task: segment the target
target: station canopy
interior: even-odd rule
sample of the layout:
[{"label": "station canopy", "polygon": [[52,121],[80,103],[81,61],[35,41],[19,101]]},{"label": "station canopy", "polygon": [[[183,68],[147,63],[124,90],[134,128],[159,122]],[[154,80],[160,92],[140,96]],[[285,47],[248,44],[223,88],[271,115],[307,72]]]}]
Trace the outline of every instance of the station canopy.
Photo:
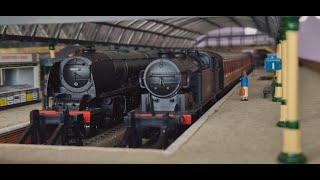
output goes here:
[{"label": "station canopy", "polygon": [[122,46],[152,48],[186,48],[206,46],[225,46],[248,44],[264,43],[273,44],[281,23],[281,16],[2,16],[0,19],[0,37],[1,41],[13,40],[52,43],[77,44],[95,44],[105,46]]}]

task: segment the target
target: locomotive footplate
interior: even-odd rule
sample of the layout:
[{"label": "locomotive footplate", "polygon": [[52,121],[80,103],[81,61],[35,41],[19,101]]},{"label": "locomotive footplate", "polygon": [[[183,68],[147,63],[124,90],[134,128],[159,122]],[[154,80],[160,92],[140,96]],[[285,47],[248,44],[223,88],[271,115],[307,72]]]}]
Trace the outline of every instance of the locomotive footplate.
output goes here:
[{"label": "locomotive footplate", "polygon": [[[25,130],[20,138],[18,142],[20,144],[24,143],[31,133],[31,144],[46,144],[51,145],[56,144],[59,136],[61,137],[61,145],[73,145],[82,146],[82,140],[84,136],[82,132],[84,125],[90,123],[91,116],[99,112],[98,110],[90,111],[71,111],[65,110],[61,111],[47,110],[32,110],[30,113],[30,123]],[[55,130],[50,138],[47,138],[47,125],[59,125]]]},{"label": "locomotive footplate", "polygon": [[[168,124],[169,126],[174,125],[191,125],[192,118],[191,115],[187,114],[181,114],[161,113],[150,114],[146,113],[140,113],[134,112],[136,113],[131,114],[131,118],[134,114],[134,117],[136,122],[136,126],[155,127],[160,127],[160,126],[166,118],[163,117],[168,116],[169,120]],[[130,117],[129,115],[126,119],[125,117],[125,121],[128,121]]]}]

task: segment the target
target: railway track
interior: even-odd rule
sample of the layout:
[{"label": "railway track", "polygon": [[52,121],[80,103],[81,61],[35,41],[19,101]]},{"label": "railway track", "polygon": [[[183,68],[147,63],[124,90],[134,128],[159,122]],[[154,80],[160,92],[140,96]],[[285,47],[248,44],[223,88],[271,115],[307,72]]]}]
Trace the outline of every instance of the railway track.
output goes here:
[{"label": "railway track", "polygon": [[84,140],[84,146],[106,147],[116,147],[121,141],[125,132],[126,128],[123,123],[122,124],[116,125],[116,126],[112,128],[99,133],[95,136]]},{"label": "railway track", "polygon": [[[84,139],[84,146],[108,147],[113,147],[117,146],[122,139],[123,135],[125,131],[125,127],[123,123],[111,128],[112,129],[104,130],[100,130],[100,131],[96,136],[86,139]],[[24,131],[26,127],[22,127],[12,131],[7,132],[0,134],[0,143],[5,143],[16,144]],[[49,130],[49,137],[53,132],[55,128],[55,127],[51,127]],[[30,136],[26,139],[26,144],[31,144],[31,140]]]}]

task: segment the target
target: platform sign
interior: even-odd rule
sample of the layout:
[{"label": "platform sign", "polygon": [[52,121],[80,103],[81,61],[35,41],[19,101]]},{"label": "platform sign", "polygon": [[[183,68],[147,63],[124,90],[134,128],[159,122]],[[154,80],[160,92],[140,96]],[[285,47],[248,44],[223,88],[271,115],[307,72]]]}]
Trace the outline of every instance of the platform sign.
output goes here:
[{"label": "platform sign", "polygon": [[1,94],[3,95],[0,95],[0,107],[6,106],[7,104],[7,98],[5,94]]},{"label": "platform sign", "polygon": [[21,103],[26,102],[26,92],[25,91],[21,91],[20,94],[20,101]]},{"label": "platform sign", "polygon": [[27,91],[26,94],[26,100],[27,102],[32,101],[32,91]]},{"label": "platform sign", "polygon": [[277,57],[275,53],[271,54],[268,54],[268,56],[264,61],[264,69],[268,71],[274,71],[281,70],[282,68],[282,60],[278,58]]},{"label": "platform sign", "polygon": [[2,63],[4,64],[0,63],[0,68],[12,68],[16,67],[31,66],[37,66],[37,63],[16,63],[8,64]]},{"label": "platform sign", "polygon": [[0,63],[12,63],[27,62],[31,62],[33,61],[32,54],[0,54]]},{"label": "platform sign", "polygon": [[36,90],[32,90],[32,100],[38,100],[38,91]]},{"label": "platform sign", "polygon": [[11,105],[14,104],[14,100],[13,102],[14,98],[14,97],[12,93],[8,93],[10,94],[7,94],[7,105]]},{"label": "platform sign", "polygon": [[16,104],[20,103],[21,102],[20,99],[20,93],[16,93],[15,92],[14,97],[13,103]]}]

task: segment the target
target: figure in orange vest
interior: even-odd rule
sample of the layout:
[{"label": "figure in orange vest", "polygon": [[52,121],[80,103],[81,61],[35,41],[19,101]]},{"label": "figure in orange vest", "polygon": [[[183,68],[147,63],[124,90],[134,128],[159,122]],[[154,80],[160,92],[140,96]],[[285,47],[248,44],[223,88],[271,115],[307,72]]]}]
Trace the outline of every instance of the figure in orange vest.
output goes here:
[{"label": "figure in orange vest", "polygon": [[242,77],[240,78],[241,84],[240,97],[241,95],[241,101],[248,101],[248,81],[247,72],[244,70],[242,73]]}]

